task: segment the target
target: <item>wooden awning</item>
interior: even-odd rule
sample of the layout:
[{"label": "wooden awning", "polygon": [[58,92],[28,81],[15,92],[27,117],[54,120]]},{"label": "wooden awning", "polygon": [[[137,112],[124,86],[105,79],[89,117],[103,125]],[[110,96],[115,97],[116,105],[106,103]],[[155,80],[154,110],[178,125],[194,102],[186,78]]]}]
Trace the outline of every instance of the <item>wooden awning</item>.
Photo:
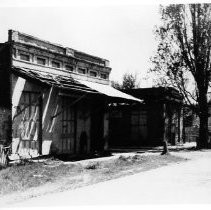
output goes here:
[{"label": "wooden awning", "polygon": [[48,85],[56,87],[60,89],[77,91],[84,92],[92,94],[100,94],[110,98],[111,99],[116,99],[119,101],[130,101],[141,102],[143,101],[130,95],[122,92],[114,88],[109,85],[100,84],[100,83],[86,81],[82,80],[78,80],[74,79],[70,76],[56,75],[46,72],[46,73],[31,69],[20,67],[12,67],[12,72],[26,79],[30,79],[35,80]]}]

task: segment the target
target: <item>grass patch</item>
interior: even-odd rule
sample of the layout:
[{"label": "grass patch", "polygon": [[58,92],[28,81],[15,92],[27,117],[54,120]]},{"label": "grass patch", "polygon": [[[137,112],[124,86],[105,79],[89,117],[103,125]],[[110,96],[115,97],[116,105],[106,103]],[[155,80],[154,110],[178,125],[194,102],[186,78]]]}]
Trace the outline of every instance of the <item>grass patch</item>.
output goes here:
[{"label": "grass patch", "polygon": [[94,161],[90,160],[89,164],[84,165],[77,163],[70,163],[66,164],[62,161],[54,159],[48,159],[43,162],[34,162],[25,160],[16,165],[0,170],[0,196],[6,195],[12,193],[18,192],[22,192],[32,188],[36,187],[36,192],[39,192],[39,188],[47,184],[47,186],[54,186],[54,191],[61,191],[95,183],[115,178],[148,170],[162,166],[170,163],[184,161],[185,159],[178,157],[170,155],[163,156],[159,155],[150,155],[146,156],[142,155],[124,157],[126,156],[119,156],[118,158],[114,158],[102,161]]}]

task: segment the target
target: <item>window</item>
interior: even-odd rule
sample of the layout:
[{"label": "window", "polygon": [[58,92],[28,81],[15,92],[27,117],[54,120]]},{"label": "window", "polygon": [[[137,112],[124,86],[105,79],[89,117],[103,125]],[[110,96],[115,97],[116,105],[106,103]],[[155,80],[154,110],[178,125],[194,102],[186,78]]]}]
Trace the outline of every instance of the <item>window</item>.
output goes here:
[{"label": "window", "polygon": [[107,79],[107,74],[102,73],[100,76],[102,79]]},{"label": "window", "polygon": [[97,72],[93,71],[90,71],[90,76],[95,77],[97,77]]},{"label": "window", "polygon": [[20,55],[20,59],[26,61],[30,61],[30,56],[27,54],[25,54],[21,53]]},{"label": "window", "polygon": [[79,68],[78,71],[78,73],[82,74],[86,74],[86,70],[81,68]]},{"label": "window", "polygon": [[72,72],[73,70],[73,66],[67,65],[65,65],[65,69]]},{"label": "window", "polygon": [[52,61],[52,67],[56,68],[60,68],[60,63],[55,61]]},{"label": "window", "polygon": [[44,65],[46,64],[46,59],[38,57],[37,58],[37,64]]}]

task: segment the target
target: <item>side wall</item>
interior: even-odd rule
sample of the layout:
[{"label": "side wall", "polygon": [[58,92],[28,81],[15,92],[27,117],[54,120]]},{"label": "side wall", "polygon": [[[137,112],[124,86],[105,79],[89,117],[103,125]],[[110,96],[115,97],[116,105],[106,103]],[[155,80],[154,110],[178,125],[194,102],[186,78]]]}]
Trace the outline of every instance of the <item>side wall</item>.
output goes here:
[{"label": "side wall", "polygon": [[10,53],[9,45],[1,44],[0,47],[0,144],[10,144],[11,140],[11,107],[10,88],[10,74],[9,70],[10,62]]}]

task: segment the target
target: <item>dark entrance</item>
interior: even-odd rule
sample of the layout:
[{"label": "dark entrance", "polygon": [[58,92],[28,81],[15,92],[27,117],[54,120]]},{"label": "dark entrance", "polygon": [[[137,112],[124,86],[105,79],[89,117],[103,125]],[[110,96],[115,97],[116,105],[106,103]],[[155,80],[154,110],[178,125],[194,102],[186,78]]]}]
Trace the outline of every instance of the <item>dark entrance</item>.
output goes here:
[{"label": "dark entrance", "polygon": [[97,97],[94,101],[93,105],[92,103],[91,120],[91,147],[93,152],[96,151],[102,151],[104,146],[103,131],[104,133],[104,102],[102,99],[98,98]]}]

